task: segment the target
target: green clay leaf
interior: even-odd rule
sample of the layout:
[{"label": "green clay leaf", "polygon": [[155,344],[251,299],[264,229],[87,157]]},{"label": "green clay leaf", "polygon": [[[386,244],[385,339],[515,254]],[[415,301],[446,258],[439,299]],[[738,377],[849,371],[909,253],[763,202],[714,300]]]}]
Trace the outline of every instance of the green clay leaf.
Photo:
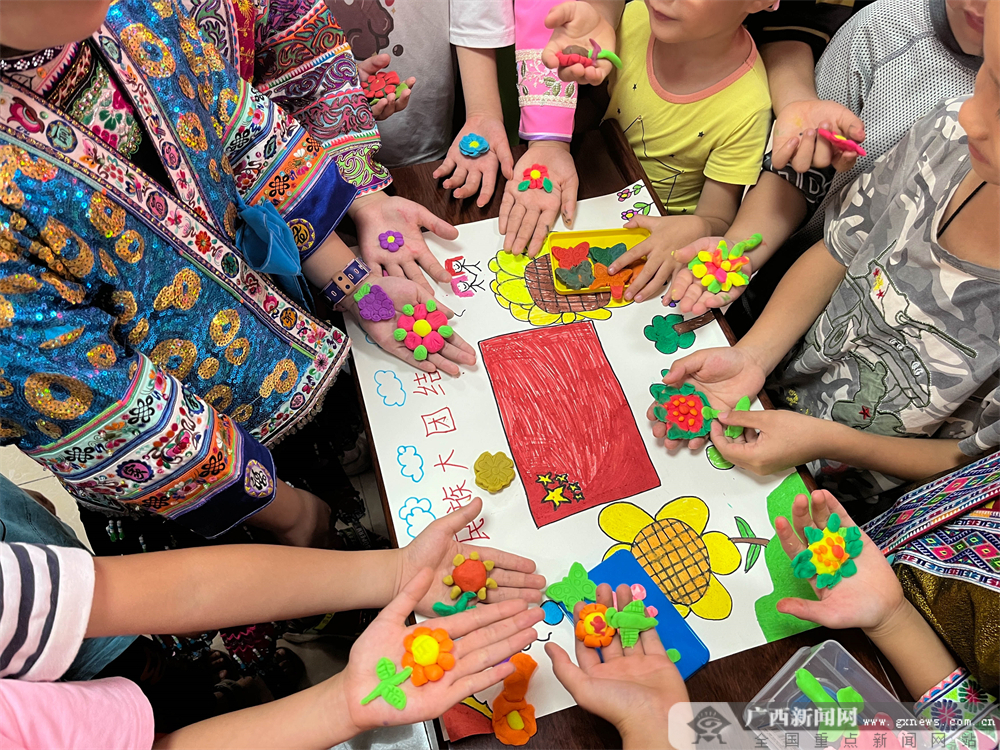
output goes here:
[{"label": "green clay leaf", "polygon": [[812,544],[822,539],[823,535],[822,531],[812,526],[808,526],[804,528],[804,533],[809,544]]},{"label": "green clay leaf", "polygon": [[454,331],[451,325],[443,325],[438,329],[438,333],[444,338],[449,338],[453,335]]},{"label": "green clay leaf", "polygon": [[861,553],[863,549],[863,541],[859,539],[846,542],[845,548],[846,552],[853,558],[858,557]]},{"label": "green clay leaf", "polygon": [[393,337],[397,342],[401,342],[405,340],[407,333],[406,329],[400,328],[394,329]]},{"label": "green clay leaf", "polygon": [[425,305],[427,312],[433,312],[437,310],[437,304],[434,299],[428,299]]},{"label": "green clay leaf", "polygon": [[414,315],[415,310],[414,306],[410,304],[405,304],[402,309],[403,314],[410,316]]},{"label": "green clay leaf", "polygon": [[369,293],[371,289],[370,284],[366,283],[353,294],[355,301],[359,302]]},{"label": "green clay leaf", "polygon": [[530,185],[530,180],[525,180],[518,184],[517,190],[521,192],[524,192],[528,190]]},{"label": "green clay leaf", "polygon": [[832,532],[836,533],[840,528],[841,524],[839,516],[837,513],[832,513],[828,520],[827,529]]},{"label": "green clay leaf", "polygon": [[669,398],[667,391],[668,386],[662,383],[655,383],[650,386],[650,393],[657,402],[662,403],[666,403]]},{"label": "green clay leaf", "polygon": [[744,430],[743,426],[735,425],[728,425],[725,429],[725,433],[726,437],[733,439],[740,437]]},{"label": "green clay leaf", "polygon": [[606,267],[610,267],[613,262],[627,252],[627,246],[623,243],[619,243],[607,248],[595,247],[591,247],[589,253],[590,258],[596,263],[600,263]]},{"label": "green clay leaf", "polygon": [[803,694],[819,707],[836,705],[834,699],[828,695],[826,691],[813,674],[803,668],[799,668],[795,673],[796,684]]},{"label": "green clay leaf", "polygon": [[751,404],[751,400],[749,396],[743,396],[737,403],[733,410],[740,411],[749,411]]},{"label": "green clay leaf", "polygon": [[702,409],[702,417],[707,420],[717,419],[720,413],[717,409],[710,406],[704,406]]},{"label": "green clay leaf", "polygon": [[845,578],[853,576],[857,573],[857,565],[853,559],[849,559],[841,565],[840,572],[841,576]]},{"label": "green clay leaf", "polygon": [[428,355],[428,351],[425,346],[422,344],[417,346],[413,353],[415,360],[419,361],[423,361],[427,359]]},{"label": "green clay leaf", "polygon": [[382,698],[393,707],[401,711],[405,709],[407,702],[406,696],[403,690],[399,687],[391,685],[386,685],[383,690]]},{"label": "green clay leaf", "polygon": [[709,445],[706,450],[706,456],[713,467],[720,470],[728,470],[733,468],[734,464],[726,460],[714,445]]},{"label": "green clay leaf", "polygon": [[386,657],[381,657],[376,666],[376,675],[380,681],[385,681],[396,675],[397,671],[393,661]]},{"label": "green clay leaf", "polygon": [[859,526],[851,526],[849,527],[844,527],[844,529],[841,533],[844,539],[849,542],[861,539],[861,531]]},{"label": "green clay leaf", "polygon": [[551,193],[553,190],[553,184],[549,178],[543,178],[543,188],[547,193]]},{"label": "green clay leaf", "polygon": [[821,573],[816,578],[816,586],[818,589],[827,588],[831,588],[836,585],[839,579],[839,575],[835,574]]},{"label": "green clay leaf", "polygon": [[865,704],[864,698],[856,689],[851,686],[846,686],[837,691],[837,700],[841,707],[849,708],[856,706],[860,712],[863,708]]},{"label": "green clay leaf", "polygon": [[654,415],[659,421],[663,422],[667,422],[667,410],[662,406],[658,405],[654,407]]}]

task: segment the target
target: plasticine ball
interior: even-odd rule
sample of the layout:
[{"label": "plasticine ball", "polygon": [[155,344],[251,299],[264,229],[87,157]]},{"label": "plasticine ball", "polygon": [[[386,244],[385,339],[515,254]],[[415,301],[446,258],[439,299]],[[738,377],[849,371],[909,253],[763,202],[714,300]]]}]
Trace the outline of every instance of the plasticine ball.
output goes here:
[{"label": "plasticine ball", "polygon": [[433,636],[429,635],[421,635],[416,637],[411,645],[411,650],[415,662],[421,666],[425,667],[436,663],[440,652],[439,644]]},{"label": "plasticine ball", "polygon": [[405,346],[412,351],[416,351],[421,345],[421,337],[413,331],[406,334],[404,341]]},{"label": "plasticine ball", "polygon": [[424,338],[423,343],[429,353],[437,353],[443,349],[445,342],[442,336],[438,332],[432,331]]},{"label": "plasticine ball", "polygon": [[393,335],[396,341],[401,342],[405,341],[408,334],[406,330],[402,328],[396,328]]},{"label": "plasticine ball", "polygon": [[425,319],[418,319],[413,326],[413,331],[422,337],[425,337],[433,330],[431,324]]},{"label": "plasticine ball", "polygon": [[425,345],[421,344],[416,347],[414,351],[414,356],[415,360],[419,361],[423,361],[427,359],[428,355],[428,351]]}]

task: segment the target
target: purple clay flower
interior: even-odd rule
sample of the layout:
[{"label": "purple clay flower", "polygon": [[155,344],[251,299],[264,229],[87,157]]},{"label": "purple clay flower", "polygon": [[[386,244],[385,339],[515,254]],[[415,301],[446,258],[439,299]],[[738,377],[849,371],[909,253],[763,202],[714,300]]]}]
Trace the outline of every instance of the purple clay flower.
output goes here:
[{"label": "purple clay flower", "polygon": [[404,246],[404,239],[402,233],[397,231],[390,230],[379,234],[379,242],[381,247],[391,252],[396,252]]},{"label": "purple clay flower", "polygon": [[369,293],[362,297],[358,303],[359,313],[363,319],[375,322],[390,320],[395,317],[395,309],[392,301],[384,290],[378,285],[371,285]]}]

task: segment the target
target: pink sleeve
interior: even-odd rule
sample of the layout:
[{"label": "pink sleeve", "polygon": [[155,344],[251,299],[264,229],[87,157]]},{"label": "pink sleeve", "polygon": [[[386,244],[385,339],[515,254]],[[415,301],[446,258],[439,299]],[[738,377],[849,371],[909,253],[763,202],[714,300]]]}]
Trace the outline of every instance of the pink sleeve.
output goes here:
[{"label": "pink sleeve", "polygon": [[551,31],[544,26],[544,20],[550,9],[565,0],[515,0],[515,40],[519,98],[521,113],[519,135],[526,140],[556,140],[570,142],[572,135],[577,96],[577,84],[562,82],[555,71],[546,67],[541,60],[541,52],[551,36]]},{"label": "pink sleeve", "polygon": [[63,750],[89,750],[96,747],[105,750],[137,750],[151,747],[154,739],[154,725],[152,707],[136,684],[124,678],[114,677],[86,682],[32,682],[10,679],[0,680],[0,747],[21,750],[46,750],[52,748]]}]

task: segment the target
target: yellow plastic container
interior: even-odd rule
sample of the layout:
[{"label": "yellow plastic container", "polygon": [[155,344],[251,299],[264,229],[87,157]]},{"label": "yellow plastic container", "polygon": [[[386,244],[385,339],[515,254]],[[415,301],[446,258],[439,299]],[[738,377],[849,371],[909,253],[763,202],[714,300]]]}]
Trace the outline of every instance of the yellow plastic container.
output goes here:
[{"label": "yellow plastic container", "polygon": [[[649,231],[641,228],[631,229],[621,228],[617,229],[557,232],[549,233],[539,254],[550,253],[552,247],[573,247],[586,241],[592,247],[609,247],[622,243],[630,250],[639,243],[649,237]],[[552,254],[551,263],[555,291],[562,295],[590,294],[611,291],[610,285],[588,287],[576,290],[563,283],[556,274],[558,263],[556,257]],[[644,263],[644,259],[633,262],[629,267],[637,271]],[[593,266],[593,261],[588,258]]]}]

